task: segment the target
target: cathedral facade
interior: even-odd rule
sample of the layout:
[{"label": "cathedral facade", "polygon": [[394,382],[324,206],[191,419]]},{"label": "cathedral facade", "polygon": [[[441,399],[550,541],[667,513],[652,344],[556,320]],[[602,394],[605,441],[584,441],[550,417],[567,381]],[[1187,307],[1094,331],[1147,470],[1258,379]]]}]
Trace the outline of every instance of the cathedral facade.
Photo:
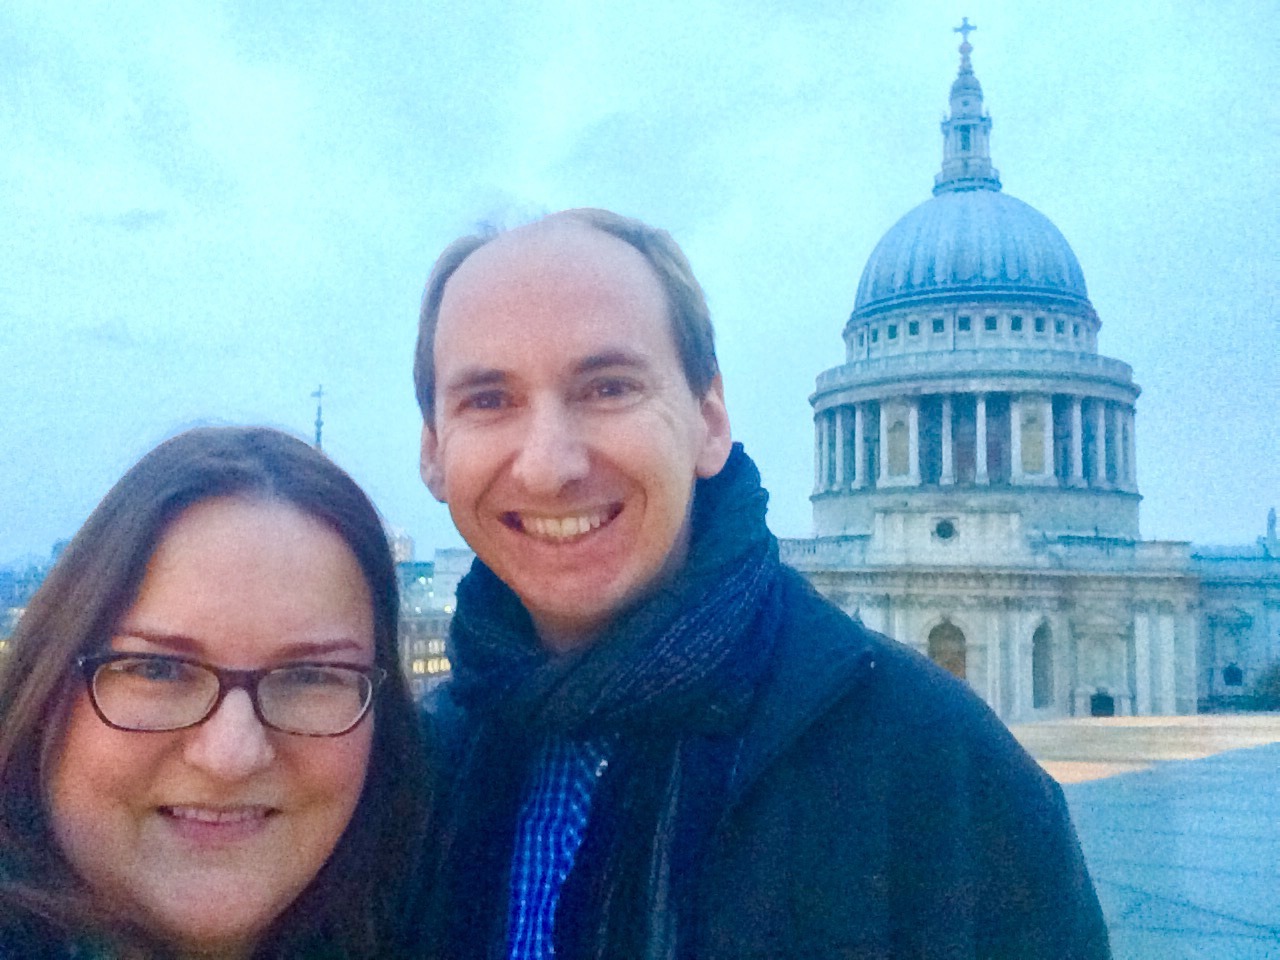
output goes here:
[{"label": "cathedral facade", "polygon": [[968,682],[1008,722],[1077,715],[1190,713],[1207,705],[1238,701],[1280,663],[1280,553],[1273,516],[1256,546],[1199,552],[1186,542],[1142,540],[1139,531],[1136,407],[1140,392],[1127,363],[1097,353],[1098,320],[1072,247],[1047,217],[1004,192],[989,151],[991,123],[971,61],[966,20],[958,75],[950,90],[950,115],[942,122],[943,161],[930,198],[906,214],[881,239],[866,264],[843,336],[846,362],[819,375],[812,399],[815,429],[814,538],[783,541],[783,558],[806,574],[819,590],[869,626],[914,646]]}]

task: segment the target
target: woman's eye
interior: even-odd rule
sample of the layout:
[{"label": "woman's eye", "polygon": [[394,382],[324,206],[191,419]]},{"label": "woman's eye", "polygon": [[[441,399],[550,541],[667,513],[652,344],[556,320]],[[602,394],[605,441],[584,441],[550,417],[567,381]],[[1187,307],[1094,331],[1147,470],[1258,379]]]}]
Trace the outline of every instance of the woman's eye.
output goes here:
[{"label": "woman's eye", "polygon": [[273,689],[289,689],[293,690],[310,689],[345,689],[353,687],[359,683],[361,675],[356,671],[341,667],[301,666],[277,669],[268,675]]},{"label": "woman's eye", "polygon": [[112,667],[112,672],[137,679],[158,683],[174,683],[186,681],[192,676],[193,668],[184,662],[158,659],[119,660]]}]

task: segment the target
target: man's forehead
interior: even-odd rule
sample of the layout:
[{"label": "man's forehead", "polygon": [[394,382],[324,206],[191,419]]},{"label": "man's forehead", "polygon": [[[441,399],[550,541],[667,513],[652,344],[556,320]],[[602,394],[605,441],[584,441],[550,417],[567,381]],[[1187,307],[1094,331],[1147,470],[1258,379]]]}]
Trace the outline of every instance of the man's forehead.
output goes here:
[{"label": "man's forehead", "polygon": [[508,231],[476,250],[459,266],[445,286],[441,308],[446,311],[452,302],[496,295],[545,295],[572,285],[579,295],[593,288],[622,293],[632,288],[661,293],[661,283],[647,259],[626,241],[591,226],[561,215]]}]

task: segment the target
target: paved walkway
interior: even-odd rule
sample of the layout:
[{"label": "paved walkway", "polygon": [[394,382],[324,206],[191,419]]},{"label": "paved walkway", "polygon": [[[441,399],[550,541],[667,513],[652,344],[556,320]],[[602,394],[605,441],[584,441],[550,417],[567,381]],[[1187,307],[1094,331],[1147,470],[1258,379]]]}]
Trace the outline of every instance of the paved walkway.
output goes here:
[{"label": "paved walkway", "polygon": [[1280,715],[1259,715],[1075,720],[1015,727],[1014,732],[1050,773],[1062,782],[1107,920],[1117,960],[1280,960]]}]

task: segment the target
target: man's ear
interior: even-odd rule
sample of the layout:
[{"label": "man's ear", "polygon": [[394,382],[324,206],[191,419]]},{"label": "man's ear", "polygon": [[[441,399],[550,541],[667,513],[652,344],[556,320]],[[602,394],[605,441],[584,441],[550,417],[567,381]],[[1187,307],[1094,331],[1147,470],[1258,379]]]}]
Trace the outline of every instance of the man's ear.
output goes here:
[{"label": "man's ear", "polygon": [[721,376],[717,374],[706,392],[699,402],[704,431],[701,448],[696,461],[696,473],[699,478],[710,478],[719,473],[727,460],[732,446],[732,439],[728,411],[725,403]]},{"label": "man's ear", "polygon": [[425,484],[433,496],[442,503],[447,503],[443,471],[439,458],[439,444],[434,428],[428,424],[424,423],[421,436],[420,457],[420,474]]}]

